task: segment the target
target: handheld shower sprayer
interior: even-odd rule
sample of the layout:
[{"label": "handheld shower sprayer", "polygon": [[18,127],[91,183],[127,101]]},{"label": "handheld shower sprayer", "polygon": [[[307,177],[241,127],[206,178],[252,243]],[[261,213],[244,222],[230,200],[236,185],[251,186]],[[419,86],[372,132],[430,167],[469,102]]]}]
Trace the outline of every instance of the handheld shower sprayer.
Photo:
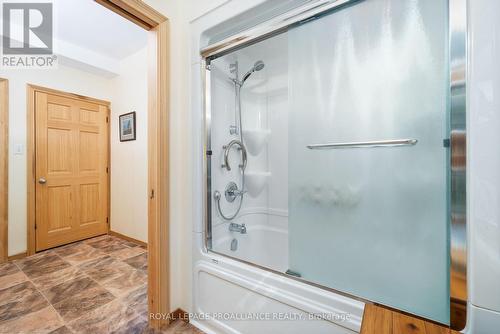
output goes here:
[{"label": "handheld shower sprayer", "polygon": [[258,60],[251,69],[244,75],[242,80],[241,83],[242,84],[255,72],[261,71],[265,67],[265,63],[261,60]]}]

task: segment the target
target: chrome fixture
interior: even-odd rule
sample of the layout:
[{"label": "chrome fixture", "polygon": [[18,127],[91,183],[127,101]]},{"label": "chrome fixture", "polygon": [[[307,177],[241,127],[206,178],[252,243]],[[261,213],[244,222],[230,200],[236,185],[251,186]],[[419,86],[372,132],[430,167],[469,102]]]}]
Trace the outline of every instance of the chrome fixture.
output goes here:
[{"label": "chrome fixture", "polygon": [[242,224],[230,223],[229,228],[230,231],[233,232],[237,232],[242,234],[246,234],[247,232],[247,230],[245,224]]},{"label": "chrome fixture", "polygon": [[287,275],[288,275],[300,278],[301,276],[301,274],[295,271],[289,269],[284,273]]},{"label": "chrome fixture", "polygon": [[230,72],[235,75],[231,80],[235,86],[235,98],[236,102],[235,115],[235,125],[230,125],[230,135],[240,135],[240,140],[243,141],[241,132],[242,130],[241,104],[241,89],[247,79],[255,72],[261,71],[265,66],[264,61],[260,60],[253,65],[251,69],[246,72],[241,81],[239,79],[239,69],[238,62],[232,63],[230,65]]},{"label": "chrome fixture", "polygon": [[231,203],[235,201],[239,196],[240,200],[238,208],[234,214],[230,216],[226,216],[222,211],[220,203],[220,200],[222,196],[219,191],[214,191],[214,199],[216,200],[217,206],[218,211],[222,218],[226,220],[231,220],[235,218],[238,214],[240,212],[243,199],[243,195],[247,192],[243,190],[240,190],[235,182],[230,182],[225,189],[224,195],[227,202]]},{"label": "chrome fixture", "polygon": [[258,60],[254,65],[243,77],[241,84],[242,84],[255,72],[261,71],[265,66],[264,62],[262,60]]},{"label": "chrome fixture", "polygon": [[237,78],[238,76],[238,69],[239,69],[238,65],[238,61],[234,61],[236,62],[230,64],[229,66],[230,70],[230,73],[234,73]]},{"label": "chrome fixture", "polygon": [[241,88],[254,72],[255,72],[261,71],[265,67],[265,63],[261,60],[257,60],[254,64],[243,76],[241,82],[240,80],[239,82],[237,66],[238,68],[238,64],[237,61],[235,66],[236,68],[233,72],[231,65],[234,65],[232,64],[230,65],[230,69],[231,73],[235,73],[235,78],[230,79],[235,83],[236,87],[241,89]]},{"label": "chrome fixture", "polygon": [[239,135],[241,126],[241,115],[240,90],[238,85],[237,85],[239,77],[239,65],[238,61],[233,62],[229,66],[230,72],[235,76],[231,79],[235,85],[235,114],[234,118],[235,124],[230,126],[229,131],[231,135]]},{"label": "chrome fixture", "polygon": [[230,126],[229,130],[231,135],[238,135],[238,127],[235,125],[230,125]]},{"label": "chrome fixture", "polygon": [[313,150],[332,149],[355,148],[364,148],[387,147],[412,146],[415,146],[419,141],[415,139],[401,139],[399,140],[388,140],[376,141],[356,142],[334,143],[319,144],[307,145],[307,148]]},{"label": "chrome fixture", "polygon": [[225,197],[228,202],[231,203],[235,201],[237,197],[242,196],[247,192],[243,190],[239,190],[237,185],[235,182],[231,182],[226,186],[225,193]]},{"label": "chrome fixture", "polygon": [[[233,220],[239,213],[243,203],[245,183],[245,171],[247,164],[247,151],[245,146],[243,143],[243,132],[241,112],[241,90],[244,83],[254,72],[262,70],[265,66],[264,61],[257,61],[254,65],[244,76],[242,81],[239,81],[239,73],[238,62],[230,64],[230,72],[234,74],[234,78],[232,78],[235,88],[235,120],[237,125],[230,126],[230,134],[235,135],[239,135],[239,139],[234,139],[227,144],[223,146],[224,152],[224,163],[220,166],[228,171],[231,171],[231,167],[229,163],[229,154],[233,146],[238,146],[238,150],[241,151],[241,162],[239,165],[241,172],[241,191],[233,181],[225,188],[225,199],[230,203],[234,202],[236,198],[240,198],[237,210],[230,216],[225,215],[222,211],[220,202],[221,194],[218,190],[214,192],[214,198],[216,201],[218,211],[221,217],[225,220]],[[210,70],[208,66],[207,68],[208,72]]]},{"label": "chrome fixture", "polygon": [[230,249],[232,251],[236,251],[238,247],[238,241],[235,237],[234,240],[233,238],[231,242]]},{"label": "chrome fixture", "polygon": [[243,143],[239,140],[234,139],[236,140],[232,140],[229,144],[223,146],[224,152],[224,164],[220,167],[228,169],[226,170],[231,172],[231,168],[229,164],[229,153],[232,147],[235,145],[239,146],[238,148],[241,152],[242,163],[238,166],[243,170],[246,168],[247,162],[247,151]]},{"label": "chrome fixture", "polygon": [[467,140],[466,125],[467,105],[466,101],[467,81],[467,0],[449,0],[449,35],[450,45],[449,49],[450,83],[451,133],[450,140],[451,144],[450,159],[451,172],[450,233],[450,315],[460,314],[460,316],[450,316],[450,326],[452,330],[461,331],[466,327],[468,295],[467,286],[467,202],[466,182],[467,174]]},{"label": "chrome fixture", "polygon": [[39,178],[38,182],[40,183],[38,184],[46,184],[47,182],[47,181],[44,177],[40,177],[42,178]]},{"label": "chrome fixture", "polygon": [[316,1],[309,1],[309,4],[297,8],[289,11],[270,20],[265,23],[237,34],[215,43],[207,46],[201,50],[201,54],[205,59],[227,53],[245,46],[262,39],[288,30],[288,28],[298,23],[309,20],[312,18],[317,17],[326,12],[342,6],[352,4],[363,0],[320,0]]}]

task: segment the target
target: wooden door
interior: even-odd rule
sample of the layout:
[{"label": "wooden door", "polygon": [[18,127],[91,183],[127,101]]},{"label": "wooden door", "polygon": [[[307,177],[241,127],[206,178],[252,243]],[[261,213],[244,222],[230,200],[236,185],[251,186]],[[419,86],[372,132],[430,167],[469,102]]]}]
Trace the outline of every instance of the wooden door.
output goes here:
[{"label": "wooden door", "polygon": [[107,233],[108,225],[108,107],[80,99],[61,96],[44,92],[36,92],[35,96],[36,194],[36,250],[39,251],[91,237]]}]

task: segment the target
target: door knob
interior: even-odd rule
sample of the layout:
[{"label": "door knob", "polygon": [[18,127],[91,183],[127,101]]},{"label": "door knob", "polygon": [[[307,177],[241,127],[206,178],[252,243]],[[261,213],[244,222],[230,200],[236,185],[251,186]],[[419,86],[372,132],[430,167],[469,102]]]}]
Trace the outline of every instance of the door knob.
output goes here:
[{"label": "door knob", "polygon": [[45,184],[47,181],[45,178],[41,177],[38,182],[41,184]]}]

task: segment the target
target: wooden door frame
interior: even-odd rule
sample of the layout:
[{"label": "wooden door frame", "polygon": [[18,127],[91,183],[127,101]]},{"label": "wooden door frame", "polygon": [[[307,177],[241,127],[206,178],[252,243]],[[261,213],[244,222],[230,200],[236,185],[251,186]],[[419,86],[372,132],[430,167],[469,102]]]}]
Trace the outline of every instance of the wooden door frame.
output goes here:
[{"label": "wooden door frame", "polygon": [[0,78],[0,133],[1,131],[0,140],[0,264],[8,260],[8,166],[9,142],[8,137],[9,123],[9,93],[8,80],[6,79]]},{"label": "wooden door frame", "polygon": [[169,227],[170,223],[169,196],[169,151],[170,144],[169,135],[169,116],[170,112],[169,99],[170,84],[169,53],[170,44],[169,35],[169,20],[164,16],[140,0],[94,0],[98,3],[145,29],[149,31],[148,40],[148,184],[149,193],[148,214],[148,290],[149,320],[150,326],[157,329],[170,322],[170,287],[169,270],[170,264],[169,253]]},{"label": "wooden door frame", "polygon": [[[27,176],[27,257],[36,253],[36,230],[35,226],[36,222],[36,137],[36,112],[35,95],[37,92],[44,93],[96,104],[107,106],[107,116],[110,120],[110,109],[111,103],[107,101],[44,87],[31,84],[27,84]],[[108,190],[107,194],[108,200],[107,216],[110,217],[110,178],[111,174],[110,161],[110,128],[111,120],[107,124],[108,167],[109,171],[107,176]],[[109,234],[110,225],[108,221],[107,230]]]}]

